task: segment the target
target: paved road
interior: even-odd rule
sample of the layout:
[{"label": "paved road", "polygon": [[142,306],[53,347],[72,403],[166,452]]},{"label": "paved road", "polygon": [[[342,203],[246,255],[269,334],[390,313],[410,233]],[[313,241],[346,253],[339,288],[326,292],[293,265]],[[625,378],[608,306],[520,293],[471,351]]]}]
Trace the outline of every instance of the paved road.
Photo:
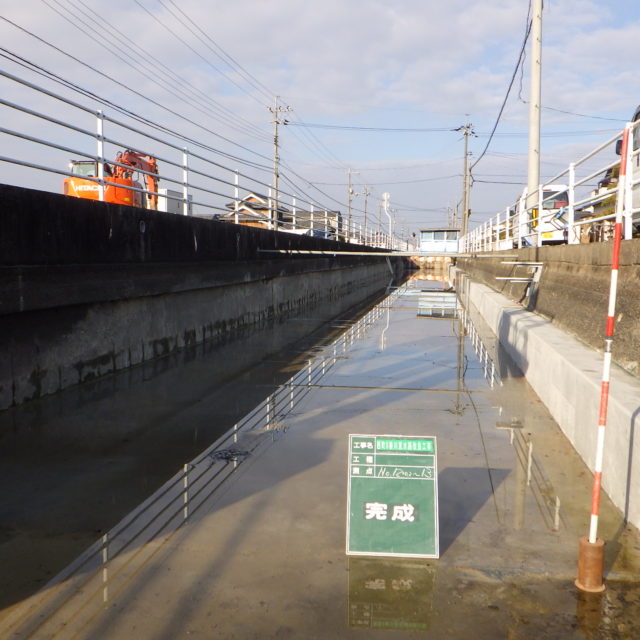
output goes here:
[{"label": "paved road", "polygon": [[[37,597],[23,603],[23,618],[8,637],[163,640],[182,638],[262,639],[269,638],[329,639],[374,637],[479,639],[640,638],[639,539],[637,531],[624,528],[619,514],[604,500],[601,533],[607,541],[606,569],[607,589],[602,595],[583,596],[575,588],[578,537],[587,531],[591,476],[535,396],[470,312],[469,319],[419,317],[420,289],[442,285],[411,280],[406,290],[382,303],[377,321],[364,329],[291,413],[279,419],[278,430],[264,437],[236,471],[173,535],[157,538],[131,551],[123,575],[91,599],[87,590],[57,602],[54,615],[39,627],[33,624],[44,611]],[[435,435],[438,445],[440,559],[363,558],[345,554],[348,434]],[[65,585],[50,586],[47,608],[63,592]]]}]

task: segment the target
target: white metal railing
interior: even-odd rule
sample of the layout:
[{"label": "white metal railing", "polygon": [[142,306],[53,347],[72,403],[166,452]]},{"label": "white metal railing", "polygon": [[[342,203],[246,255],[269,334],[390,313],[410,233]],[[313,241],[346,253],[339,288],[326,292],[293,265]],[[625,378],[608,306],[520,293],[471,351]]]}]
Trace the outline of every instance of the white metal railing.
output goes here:
[{"label": "white metal railing", "polygon": [[135,573],[134,567],[155,553],[169,537],[193,518],[196,513],[245,461],[256,456],[287,429],[283,421],[348,351],[384,313],[391,301],[403,293],[404,287],[391,290],[386,298],[353,324],[335,340],[325,346],[292,376],[209,447],[188,463],[149,498],[97,541],[39,592],[16,609],[0,625],[0,632],[12,637],[29,637],[33,634],[53,633],[69,624],[75,616],[91,615],[89,603],[104,605],[113,600]]},{"label": "white metal railing", "polygon": [[[0,81],[20,87],[23,98],[21,103],[0,98],[1,118],[0,134],[4,137],[0,162],[7,168],[0,182],[62,192],[61,184],[54,179],[80,177],[97,186],[97,200],[104,200],[106,187],[120,187],[135,195],[157,197],[167,212],[218,218],[227,222],[250,223],[269,229],[340,240],[382,248],[401,250],[408,244],[386,233],[380,219],[372,228],[319,203],[282,189],[276,194],[267,180],[271,178],[270,168],[252,160],[242,160],[195,139],[181,137],[166,128],[131,113],[117,118],[105,112],[87,106],[0,69]],[[159,169],[157,174],[136,167],[135,175],[153,176],[163,188],[149,189],[137,182],[127,185],[116,183],[105,172],[105,168],[132,168],[115,160],[116,152],[127,150],[156,159]],[[97,176],[79,176],[66,168],[70,157],[97,163]],[[264,202],[254,210],[242,194],[255,194]],[[229,160],[247,165],[243,171],[227,166]],[[243,205],[250,215],[243,215]]]},{"label": "white metal railing", "polygon": [[[628,125],[635,144],[629,145],[627,161],[629,178],[624,185],[617,180],[620,159],[616,159],[617,144],[622,132],[603,143],[545,183],[540,185],[536,193],[529,197],[526,189],[516,203],[477,226],[460,239],[460,250],[465,253],[488,252],[548,244],[573,244],[606,240],[612,238],[616,199],[624,198],[624,238],[629,239],[640,232],[640,121]],[[561,197],[565,203],[560,206],[556,206]]]}]

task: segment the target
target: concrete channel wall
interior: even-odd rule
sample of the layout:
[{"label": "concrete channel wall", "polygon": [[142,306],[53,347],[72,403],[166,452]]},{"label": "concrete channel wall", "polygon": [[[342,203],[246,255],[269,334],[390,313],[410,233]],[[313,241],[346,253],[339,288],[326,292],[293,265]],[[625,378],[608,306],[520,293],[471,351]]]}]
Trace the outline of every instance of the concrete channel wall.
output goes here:
[{"label": "concrete channel wall", "polygon": [[[577,337],[592,348],[602,350],[604,342],[604,330],[607,313],[611,264],[612,243],[606,242],[581,245],[563,245],[499,252],[490,258],[459,258],[456,265],[477,280],[502,293],[512,300],[521,302],[525,308],[550,320],[553,324]],[[615,337],[613,351],[613,360],[634,375],[640,376],[640,239],[622,241],[619,274]],[[535,269],[523,262],[541,262],[539,283],[531,296],[526,296],[528,284],[499,278],[528,277]]]},{"label": "concrete channel wall", "polygon": [[[594,468],[603,356],[584,341],[569,333],[553,321],[526,309],[526,299],[523,305],[477,280],[475,270],[471,267],[472,277],[460,270],[455,269],[457,287],[463,299],[477,308],[510,356],[522,371],[530,385],[555,419],[564,433],[590,469]],[[640,379],[614,364],[612,368],[602,485],[614,503],[623,513],[627,521],[640,528],[640,393]],[[478,260],[481,274],[489,271],[486,262]],[[572,304],[570,293],[566,293],[567,300],[563,304],[570,311]],[[591,318],[600,325],[601,314],[593,312]]]},{"label": "concrete channel wall", "polygon": [[345,243],[77,199],[54,194],[0,185],[0,347],[0,410],[202,342],[227,339],[240,330],[291,317],[314,306],[331,302],[339,313],[377,294],[405,268],[405,261],[371,256],[323,257],[270,253],[277,250],[340,250],[355,248]]}]

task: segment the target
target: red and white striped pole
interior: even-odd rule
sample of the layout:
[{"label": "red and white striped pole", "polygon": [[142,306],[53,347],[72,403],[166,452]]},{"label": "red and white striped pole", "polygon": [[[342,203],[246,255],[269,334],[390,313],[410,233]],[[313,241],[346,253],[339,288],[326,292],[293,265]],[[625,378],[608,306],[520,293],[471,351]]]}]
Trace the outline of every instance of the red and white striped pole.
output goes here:
[{"label": "red and white striped pole", "polygon": [[608,311],[606,324],[603,369],[602,376],[593,487],[589,536],[580,538],[579,543],[578,577],[575,582],[576,586],[584,591],[597,592],[604,590],[603,578],[604,562],[604,541],[597,538],[604,450],[605,433],[606,429],[613,339],[615,324],[615,315],[620,249],[621,244],[625,198],[628,143],[631,125],[627,125],[623,133],[617,197],[613,247],[612,252],[611,272]]}]

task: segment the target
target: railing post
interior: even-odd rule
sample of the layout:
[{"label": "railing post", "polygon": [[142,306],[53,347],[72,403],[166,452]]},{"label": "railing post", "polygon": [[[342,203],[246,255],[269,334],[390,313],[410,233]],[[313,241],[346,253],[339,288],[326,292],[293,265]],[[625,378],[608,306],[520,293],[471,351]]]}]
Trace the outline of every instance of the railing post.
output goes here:
[{"label": "railing post", "polygon": [[510,208],[506,206],[505,213],[505,248],[511,249],[513,245],[513,234],[512,221],[510,215]]},{"label": "railing post", "polygon": [[518,227],[518,249],[522,248],[523,241],[523,236],[527,227],[526,227],[524,203],[523,202],[523,196],[518,201],[517,205]]},{"label": "railing post", "polygon": [[542,224],[543,202],[543,194],[542,185],[538,185],[538,218],[537,235],[537,239],[536,246],[541,247],[542,245]]},{"label": "railing post", "polygon": [[268,431],[271,421],[271,411],[272,395],[271,395],[267,397],[266,406],[265,423],[265,427]]},{"label": "railing post", "polygon": [[189,465],[184,463],[183,470],[183,519],[186,520],[189,514],[188,510],[189,494],[188,495],[189,487]]},{"label": "railing post", "polygon": [[104,114],[102,110],[97,110],[97,135],[96,139],[97,145],[97,176],[99,180],[98,189],[98,197],[99,201],[104,201],[105,194],[104,171]]},{"label": "railing post", "polygon": [[235,225],[239,223],[238,215],[239,207],[239,172],[236,168],[234,180],[235,185],[234,188],[234,219]]},{"label": "railing post", "polygon": [[105,533],[102,538],[102,570],[103,592],[103,603],[107,603],[109,595],[108,592],[108,535],[109,534]]},{"label": "railing post", "polygon": [[627,178],[624,182],[624,197],[623,220],[623,239],[631,239],[633,231],[632,221],[633,209],[633,185],[636,173],[633,169],[633,157],[634,145],[632,142],[635,137],[635,130],[638,126],[636,122],[630,129],[629,134],[630,142],[627,146],[627,151],[626,166],[632,168],[628,173]]},{"label": "railing post", "polygon": [[185,146],[183,149],[183,215],[188,216],[189,214],[189,205],[188,182],[188,150]]},{"label": "railing post", "polygon": [[569,168],[568,204],[567,238],[567,244],[574,244],[579,243],[579,233],[575,225],[575,163],[570,163]]}]

